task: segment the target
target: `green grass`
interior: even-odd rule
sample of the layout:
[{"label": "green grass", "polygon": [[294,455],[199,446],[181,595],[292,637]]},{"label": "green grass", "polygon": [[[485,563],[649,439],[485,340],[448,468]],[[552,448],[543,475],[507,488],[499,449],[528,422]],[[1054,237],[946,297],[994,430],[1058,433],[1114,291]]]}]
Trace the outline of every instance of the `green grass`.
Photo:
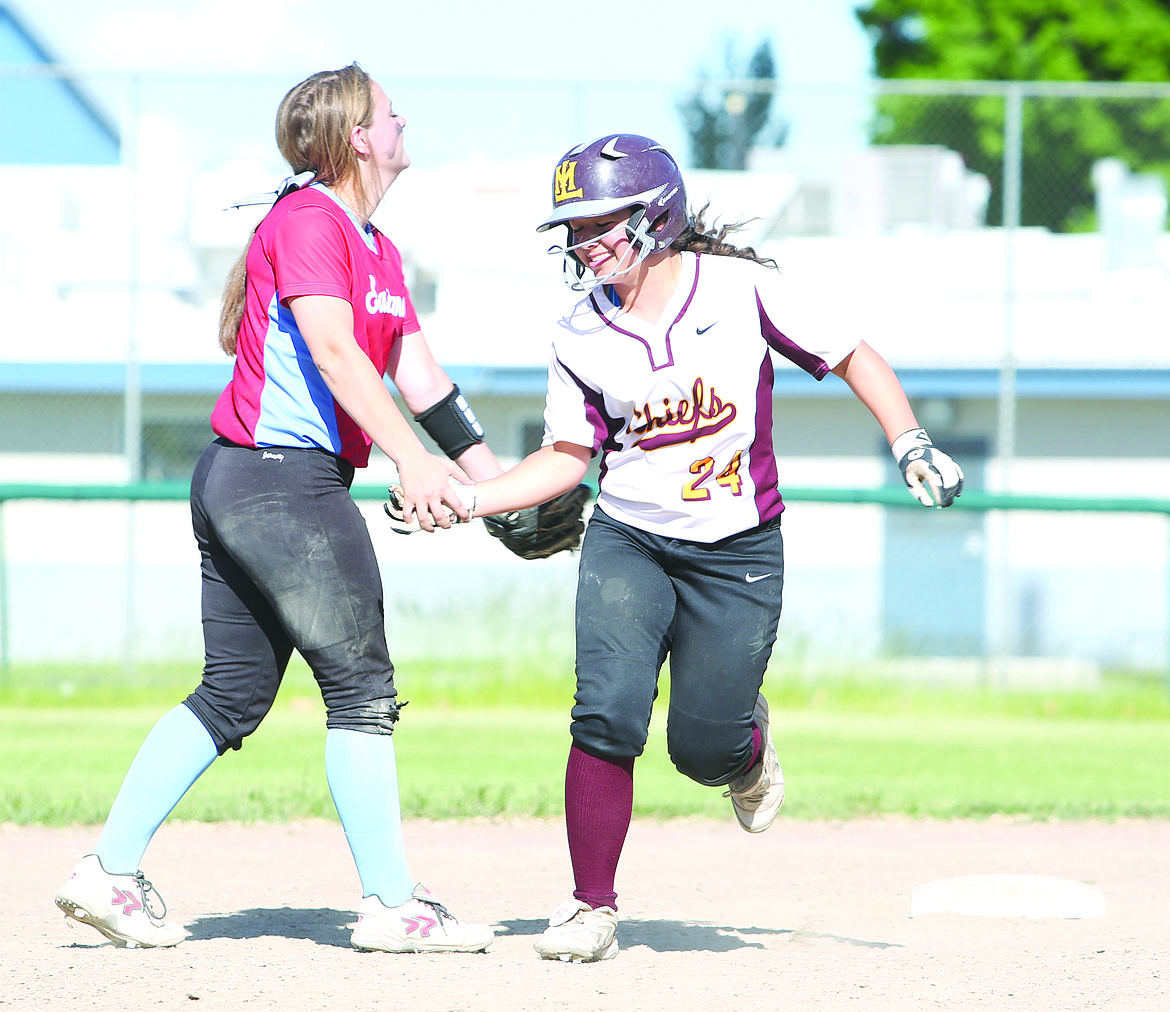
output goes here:
[{"label": "green grass", "polygon": [[[1159,680],[1112,679],[1092,693],[1025,693],[926,689],[858,680],[811,683],[773,673],[768,684],[775,737],[788,780],[787,817],[836,819],[878,814],[975,819],[999,813],[1027,818],[1170,817],[1170,698]],[[472,664],[403,666],[402,693],[412,699],[395,734],[404,814],[434,818],[559,815],[571,692],[562,664],[554,674]],[[0,822],[55,825],[100,823],[141,740],[159,716],[185,694],[192,676],[190,670],[155,672],[129,690],[115,678],[71,676],[69,691],[61,693],[64,676],[15,679],[0,695]],[[270,821],[335,816],[323,772],[323,711],[307,671],[291,671],[275,709],[241,751],[220,758],[175,809],[174,818],[202,821]],[[654,817],[692,815],[728,817],[721,790],[699,787],[675,773],[666,756],[662,723],[657,714],[648,747],[636,768],[636,813]]]},{"label": "green grass", "polygon": [[[561,706],[573,693],[573,660],[571,655],[548,658],[544,661],[522,660],[509,663],[499,660],[442,661],[395,658],[397,669],[396,680],[401,698],[443,706]],[[66,666],[50,664],[17,666],[0,677],[0,706],[87,708],[95,706],[167,706],[184,697],[199,683],[200,667],[196,664],[144,664],[130,672],[117,665]],[[280,693],[285,700],[317,700],[317,691],[308,667],[294,654]]]}]

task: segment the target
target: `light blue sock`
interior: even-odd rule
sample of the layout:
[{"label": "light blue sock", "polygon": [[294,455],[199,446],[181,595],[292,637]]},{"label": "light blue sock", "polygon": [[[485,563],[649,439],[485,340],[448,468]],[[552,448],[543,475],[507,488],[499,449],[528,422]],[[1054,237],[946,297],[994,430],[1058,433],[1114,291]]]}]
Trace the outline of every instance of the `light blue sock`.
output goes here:
[{"label": "light blue sock", "polygon": [[106,871],[112,874],[133,873],[139,870],[142,857],[155,832],[190,787],[217,757],[217,750],[208,731],[188,707],[180,704],[164,715],[147,735],[125,777],[94,850]]},{"label": "light blue sock", "polygon": [[331,728],[326,732],[325,767],[330,791],[357,868],[364,896],[376,895],[387,906],[395,906],[409,900],[414,886],[406,860],[402,831],[394,745],[390,735]]}]

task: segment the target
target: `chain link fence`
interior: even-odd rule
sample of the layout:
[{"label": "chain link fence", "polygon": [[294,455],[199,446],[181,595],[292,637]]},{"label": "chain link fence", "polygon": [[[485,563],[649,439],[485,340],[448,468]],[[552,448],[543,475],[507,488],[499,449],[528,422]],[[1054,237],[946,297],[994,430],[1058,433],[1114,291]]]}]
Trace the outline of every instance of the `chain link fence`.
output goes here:
[{"label": "chain link fence", "polygon": [[[827,326],[851,326],[895,363],[924,425],[967,466],[970,493],[955,511],[926,514],[885,505],[879,493],[898,484],[871,423],[843,396],[785,380],[776,401],[782,491],[788,491],[789,593],[776,661],[804,671],[908,670],[933,679],[1005,677],[1090,685],[1105,670],[1164,675],[1170,664],[1170,564],[1164,501],[1170,498],[1170,254],[1166,234],[1170,86],[977,82],[874,82],[862,88],[785,86],[754,80],[702,82],[734,120],[746,94],[772,94],[770,117],[747,153],[748,173],[686,172],[725,220],[756,217],[746,235],[819,298]],[[43,113],[51,96],[89,125],[71,149],[26,141],[36,115],[0,136],[0,288],[8,323],[0,339],[0,483],[78,486],[78,500],[0,500],[0,628],[4,665],[199,662],[198,571],[183,503],[85,500],[85,486],[182,484],[210,435],[208,414],[231,369],[214,345],[220,283],[255,220],[223,209],[235,198],[271,188],[285,173],[271,140],[273,110],[290,81],[268,77],[91,74],[44,68],[0,68],[7,108]],[[546,320],[565,297],[530,223],[542,217],[550,161],[572,143],[614,129],[637,129],[696,159],[679,112],[695,94],[682,85],[632,86],[618,123],[613,104],[623,85],[396,81],[394,103],[407,112],[414,165],[383,203],[378,224],[398,243],[431,346],[473,401],[496,451],[511,462],[540,443]],[[393,473],[379,454],[364,481],[387,586],[388,624],[399,657],[526,655],[571,664],[572,559],[523,565],[471,530],[440,539],[394,539],[378,528],[376,491]],[[1149,510],[1085,511],[967,507],[979,494],[1150,499]],[[791,134],[787,147],[769,146],[797,106],[852,126],[851,138]],[[484,108],[516,110],[539,130],[513,131],[504,157]],[[871,488],[875,501],[842,503],[800,492]]]}]

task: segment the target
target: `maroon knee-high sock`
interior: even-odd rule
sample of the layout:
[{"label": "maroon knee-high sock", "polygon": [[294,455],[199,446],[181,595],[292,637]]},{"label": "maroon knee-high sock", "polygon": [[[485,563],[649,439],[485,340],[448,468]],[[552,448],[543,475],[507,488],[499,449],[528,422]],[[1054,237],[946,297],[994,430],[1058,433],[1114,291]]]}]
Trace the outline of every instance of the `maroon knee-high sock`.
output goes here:
[{"label": "maroon knee-high sock", "polygon": [[565,799],[567,837],[576,888],[573,896],[594,908],[608,906],[616,909],[615,879],[617,866],[632,816],[634,758],[605,759],[592,756],[574,745],[570,751],[566,770]]},{"label": "maroon knee-high sock", "polygon": [[746,769],[751,769],[761,759],[763,748],[763,738],[760,726],[753,722],[752,727],[752,757]]}]

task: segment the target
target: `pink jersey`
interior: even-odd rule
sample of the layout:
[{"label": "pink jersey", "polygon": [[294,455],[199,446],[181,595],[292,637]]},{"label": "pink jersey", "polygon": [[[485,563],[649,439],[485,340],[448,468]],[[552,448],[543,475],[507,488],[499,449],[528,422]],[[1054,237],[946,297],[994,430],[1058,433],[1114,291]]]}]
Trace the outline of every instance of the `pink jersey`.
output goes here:
[{"label": "pink jersey", "polygon": [[403,277],[401,257],[394,245],[372,225],[362,228],[349,210],[326,188],[316,185],[294,192],[277,203],[261,223],[247,251],[246,310],[239,330],[234,375],[218,400],[211,417],[213,431],[235,443],[251,447],[318,447],[361,467],[368,463],[371,440],[333,398],[316,366],[285,300],[295,296],[319,295],[343,298],[353,306],[354,338],[380,374],[384,374],[395,342],[420,328]]}]

